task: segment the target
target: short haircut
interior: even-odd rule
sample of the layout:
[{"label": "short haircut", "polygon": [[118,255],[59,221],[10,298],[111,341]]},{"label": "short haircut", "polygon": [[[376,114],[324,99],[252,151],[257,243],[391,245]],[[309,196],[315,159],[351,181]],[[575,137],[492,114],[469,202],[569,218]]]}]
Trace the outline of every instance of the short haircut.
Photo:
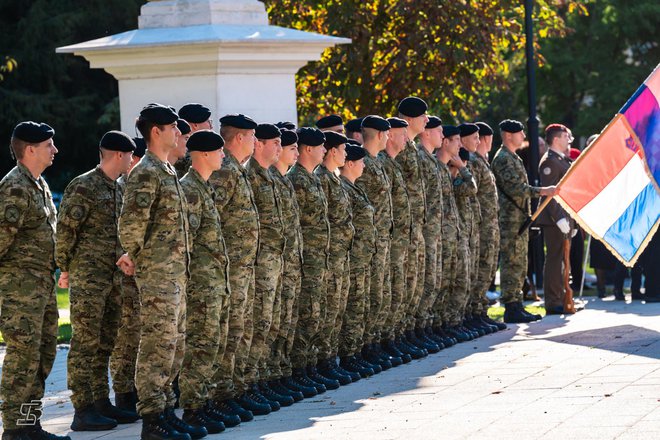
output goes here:
[{"label": "short haircut", "polygon": [[563,132],[568,133],[568,129],[565,125],[559,124],[552,124],[545,128],[545,139],[548,145],[552,144],[554,139],[560,137]]},{"label": "short haircut", "polygon": [[225,143],[229,143],[233,141],[235,137],[241,133],[246,130],[235,127],[227,125],[221,125],[220,132],[221,137],[224,139]]},{"label": "short haircut", "polygon": [[361,130],[363,138],[365,142],[369,141],[377,137],[380,131],[376,129],[367,127],[362,127]]},{"label": "short haircut", "polygon": [[162,131],[164,127],[155,123],[139,117],[136,121],[136,127],[141,134],[147,144],[150,142],[150,137],[151,131],[153,127],[158,127]]},{"label": "short haircut", "polygon": [[12,137],[10,143],[10,148],[16,160],[21,160],[24,156],[26,147],[32,143],[27,142],[15,137]]}]

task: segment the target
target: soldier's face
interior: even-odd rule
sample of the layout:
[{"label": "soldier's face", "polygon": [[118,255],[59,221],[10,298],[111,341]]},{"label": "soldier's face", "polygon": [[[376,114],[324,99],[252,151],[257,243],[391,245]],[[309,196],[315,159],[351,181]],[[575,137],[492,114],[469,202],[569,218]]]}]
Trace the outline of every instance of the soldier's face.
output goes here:
[{"label": "soldier's face", "polygon": [[133,160],[133,152],[117,152],[117,159],[119,163],[120,174],[126,174],[131,167]]},{"label": "soldier's face", "polygon": [[176,149],[178,145],[178,140],[181,134],[181,133],[177,126],[176,121],[174,123],[160,127],[154,127],[157,129],[153,133],[157,133],[158,138],[161,143],[168,149]]},{"label": "soldier's face", "polygon": [[346,153],[345,149],[346,145],[345,144],[341,144],[337,147],[333,149],[336,150],[333,152],[335,161],[338,167],[343,167],[346,161]]},{"label": "soldier's face", "polygon": [[458,155],[461,145],[461,140],[459,135],[455,135],[448,138],[445,138],[445,147],[448,153],[453,156]]},{"label": "soldier's face", "polygon": [[444,138],[442,125],[434,128],[424,130],[428,133],[430,145],[434,148],[438,148],[442,145],[442,141]]},{"label": "soldier's face", "polygon": [[342,134],[346,133],[343,125],[337,125],[335,126],[329,127],[321,131],[326,132],[330,131]]},{"label": "soldier's face", "polygon": [[425,127],[428,122],[428,116],[426,113],[417,117],[409,119],[410,129],[415,135],[424,131]]},{"label": "soldier's face", "polygon": [[185,156],[187,150],[186,149],[186,145],[187,141],[190,137],[192,132],[185,135],[180,135],[177,140],[177,146],[173,152],[172,151],[173,158],[174,156],[177,160]]},{"label": "soldier's face", "polygon": [[350,162],[354,168],[355,169],[355,173],[356,179],[362,176],[365,167],[364,160],[363,158],[356,161],[352,161]]},{"label": "soldier's face", "polygon": [[47,140],[40,143],[28,146],[31,151],[36,163],[45,169],[53,163],[55,155],[58,151],[54,144],[52,138]]},{"label": "soldier's face", "polygon": [[398,151],[402,151],[405,146],[406,140],[406,136],[407,132],[406,128],[394,128],[389,131],[389,137],[391,141]]},{"label": "soldier's face", "polygon": [[323,145],[319,145],[321,146],[314,147],[310,147],[312,151],[311,152],[315,164],[321,164],[325,155],[326,151],[327,151]]},{"label": "soldier's face", "polygon": [[386,131],[378,132],[379,139],[380,141],[379,146],[381,151],[385,149],[389,139],[392,137],[392,130],[388,130],[390,131]]},{"label": "soldier's face", "polygon": [[255,132],[254,128],[249,130],[245,130],[239,135],[241,138],[241,145],[244,152],[246,156],[250,156],[253,154],[254,150],[257,140],[255,136]]},{"label": "soldier's face", "polygon": [[477,148],[479,144],[479,137],[478,132],[476,132],[472,134],[461,138],[462,145],[470,152],[476,152]]},{"label": "soldier's face", "polygon": [[221,169],[224,156],[225,158],[224,148],[220,148],[220,149],[206,153],[209,155],[207,157],[210,169],[214,171]]},{"label": "soldier's face", "polygon": [[492,146],[492,142],[493,136],[491,135],[485,135],[480,137],[480,144],[481,146],[485,146],[485,151],[489,152],[491,150]]},{"label": "soldier's face", "polygon": [[280,153],[278,162],[283,164],[289,167],[293,166],[297,160],[299,155],[297,143],[282,148],[282,152]]},{"label": "soldier's face", "polygon": [[264,157],[269,164],[275,164],[278,160],[282,150],[281,143],[281,138],[277,138],[261,141],[257,141],[260,143],[263,150]]}]

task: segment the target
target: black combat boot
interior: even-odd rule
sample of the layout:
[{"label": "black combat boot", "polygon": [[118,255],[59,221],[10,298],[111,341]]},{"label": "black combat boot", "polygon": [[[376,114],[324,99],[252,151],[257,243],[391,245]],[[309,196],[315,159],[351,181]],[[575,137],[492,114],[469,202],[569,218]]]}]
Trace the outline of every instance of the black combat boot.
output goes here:
[{"label": "black combat boot", "polygon": [[261,393],[264,397],[270,401],[275,401],[279,403],[280,407],[287,407],[292,405],[296,402],[291,395],[285,394],[280,394],[271,388],[264,380],[259,383],[259,389]]},{"label": "black combat boot", "polygon": [[259,389],[258,385],[254,384],[249,387],[247,394],[250,398],[255,401],[259,403],[266,404],[270,407],[272,413],[273,412],[278,411],[281,407],[278,401],[268,399],[262,394],[260,389]]},{"label": "black combat boot", "polygon": [[79,410],[75,410],[71,428],[74,431],[101,431],[113,429],[117,426],[117,421],[113,419],[104,416],[98,413],[93,404],[91,404],[86,407]]},{"label": "black combat boot", "polygon": [[394,356],[384,350],[383,346],[379,343],[373,343],[373,347],[376,353],[379,357],[385,361],[389,362],[392,367],[397,367],[403,364],[403,360],[400,357]]},{"label": "black combat boot", "polygon": [[429,339],[425,333],[424,329],[419,327],[414,330],[414,333],[417,339],[428,352],[432,354],[438,353],[442,349],[435,342]]},{"label": "black combat boot", "polygon": [[342,374],[334,368],[336,365],[334,359],[329,359],[318,363],[318,373],[322,376],[328,379],[337,381],[341,386],[347,385],[353,382],[350,376]]},{"label": "black combat boot", "polygon": [[300,392],[304,398],[310,398],[315,396],[318,394],[315,387],[311,386],[304,385],[298,382],[292,377],[282,378],[281,381],[282,385],[287,389],[291,390],[293,392]]},{"label": "black combat boot", "polygon": [[401,354],[401,358],[404,363],[408,363],[412,361],[412,357],[409,351],[402,341],[402,336],[396,336],[392,341],[388,341],[387,347],[389,351],[395,349]]},{"label": "black combat boot", "polygon": [[179,432],[188,434],[193,440],[201,439],[207,436],[208,432],[205,427],[201,426],[193,426],[185,422],[181,419],[176,416],[174,408],[166,408],[164,412],[165,421],[174,429]]},{"label": "black combat boot", "polygon": [[286,387],[278,380],[273,380],[268,383],[268,387],[276,393],[284,396],[288,396],[292,398],[294,402],[298,402],[304,399],[304,395],[299,391],[290,389]]},{"label": "black combat boot", "polygon": [[325,377],[320,374],[316,366],[308,366],[307,371],[307,376],[312,380],[316,382],[324,385],[327,390],[334,390],[340,388],[340,383],[336,380]]},{"label": "black combat boot", "polygon": [[534,314],[527,311],[524,306],[523,301],[519,302],[519,308],[521,309],[522,313],[533,318],[533,321],[537,321],[542,319],[542,315],[538,314]]},{"label": "black combat boot", "polygon": [[493,325],[498,328],[499,331],[507,329],[507,325],[502,322],[496,321],[492,319],[488,316],[487,312],[483,312],[480,317],[481,317],[482,321],[483,321],[489,324]]},{"label": "black combat boot", "polygon": [[241,419],[239,415],[224,411],[213,402],[214,401],[208,400],[204,408],[207,415],[209,417],[224,424],[226,428],[229,428],[237,426],[241,423]]},{"label": "black combat boot", "polygon": [[441,350],[445,348],[446,348],[446,346],[442,338],[434,333],[431,327],[427,327],[425,328],[424,329],[424,333],[425,337],[435,343],[440,349]]},{"label": "black combat boot", "polygon": [[99,399],[94,402],[94,406],[98,413],[105,417],[116,420],[118,424],[126,424],[133,423],[139,419],[138,413],[128,411],[117,407],[111,404],[109,398],[105,398],[103,399]]},{"label": "black combat boot", "polygon": [[135,413],[137,414],[137,410],[136,405],[138,400],[136,392],[131,392],[127,393],[115,393],[115,406],[120,409]]},{"label": "black combat boot", "polygon": [[223,413],[230,415],[237,415],[240,419],[241,422],[248,422],[253,420],[254,415],[251,411],[246,409],[241,406],[237,400],[233,399],[229,399],[221,401],[213,401],[213,406]]},{"label": "black combat boot", "polygon": [[522,304],[518,302],[505,303],[504,322],[509,323],[529,323],[535,319],[523,312]]},{"label": "black combat boot", "polygon": [[188,410],[184,410],[182,418],[182,421],[193,427],[204,428],[210,434],[215,434],[223,432],[225,429],[224,423],[208,416],[203,408],[198,409]]},{"label": "black combat boot", "polygon": [[359,381],[362,377],[359,373],[351,371],[346,370],[342,367],[341,363],[339,364],[338,364],[333,361],[334,369],[336,371],[343,375],[350,377],[352,382],[354,382]]},{"label": "black combat boot", "polygon": [[490,332],[473,322],[466,319],[462,322],[462,327],[472,332],[477,335],[474,337],[480,337],[484,336]]},{"label": "black combat boot", "polygon": [[343,369],[351,373],[359,375],[360,378],[366,378],[371,376],[374,374],[373,369],[367,368],[360,364],[354,356],[341,357],[340,364]]},{"label": "black combat boot", "polygon": [[318,394],[326,393],[327,389],[322,383],[316,381],[309,377],[305,368],[297,368],[293,370],[293,377],[296,383],[299,383],[304,386],[316,388],[317,395]]},{"label": "black combat boot", "polygon": [[143,415],[143,421],[141,435],[141,440],[191,440],[191,435],[184,433],[178,431],[168,424],[164,417],[163,413],[157,413],[155,414],[147,414]]},{"label": "black combat boot", "polygon": [[471,335],[468,334],[462,331],[456,326],[452,326],[445,329],[446,332],[451,336],[455,338],[459,342],[466,342],[472,339]]},{"label": "black combat boot", "polygon": [[241,405],[241,407],[249,411],[255,415],[266,415],[273,411],[269,405],[264,403],[256,400],[247,392],[237,398],[237,402]]},{"label": "black combat boot", "polygon": [[355,355],[356,359],[363,367],[368,368],[374,371],[374,374],[380,374],[383,370],[381,366],[378,363],[372,362],[365,357],[365,355],[368,351],[368,346],[366,345],[362,347],[361,351]]},{"label": "black combat boot", "polygon": [[415,334],[413,330],[406,330],[404,335],[404,339],[408,344],[411,348],[416,349],[422,354],[422,358],[428,356],[428,352],[421,341],[419,341]]}]

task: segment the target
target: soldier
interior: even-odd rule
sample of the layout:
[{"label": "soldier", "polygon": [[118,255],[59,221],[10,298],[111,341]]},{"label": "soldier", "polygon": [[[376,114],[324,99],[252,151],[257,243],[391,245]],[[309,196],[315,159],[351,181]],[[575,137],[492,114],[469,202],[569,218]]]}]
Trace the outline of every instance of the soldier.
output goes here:
[{"label": "soldier", "polygon": [[[221,317],[228,313],[230,289],[227,281],[229,266],[219,215],[215,206],[215,194],[208,182],[210,175],[221,168],[224,155],[223,149],[224,141],[221,136],[209,130],[199,130],[190,137],[187,146],[193,165],[180,181],[188,203],[188,220],[192,245],[190,261],[190,278],[187,291],[187,310],[186,347],[180,377],[180,405],[184,408],[183,420],[190,425],[204,427],[210,434],[222,432],[225,428],[223,421],[229,418],[215,412],[209,403],[209,383],[215,373],[218,356],[223,356],[227,333],[227,321],[221,322]],[[240,418],[236,416],[227,421],[234,425],[240,423]]]},{"label": "soldier", "polygon": [[177,126],[181,134],[177,141],[177,147],[170,152],[168,156],[168,161],[175,169],[178,176],[182,177],[187,171],[190,166],[190,156],[186,148],[186,144],[191,134],[191,127],[184,119],[177,119]]},{"label": "soldier", "polygon": [[255,267],[255,299],[253,309],[253,335],[245,370],[245,380],[255,396],[264,397],[273,411],[283,406],[290,406],[295,402],[290,395],[282,395],[269,388],[267,381],[272,380],[265,364],[273,357],[272,346],[279,331],[281,300],[283,253],[285,244],[284,227],[281,209],[282,202],[275,190],[275,182],[267,168],[277,162],[282,149],[280,130],[273,124],[259,124],[254,132],[257,140],[253,155],[246,164],[248,178],[254,195],[258,213],[260,231],[258,252]]},{"label": "soldier", "polygon": [[136,122],[137,127],[147,143],[147,153],[129,174],[119,224],[119,238],[125,253],[116,263],[126,275],[135,275],[141,302],[141,336],[136,365],[136,383],[139,399],[137,408],[143,419],[142,437],[152,439],[173,439],[200,438],[206,435],[206,430],[188,425],[174,414],[176,398],[172,385],[182,362],[185,339],[185,292],[189,271],[189,245],[187,204],[174,170],[167,160],[170,151],[176,147],[179,133],[176,122],[179,116],[170,108],[159,104],[150,104],[143,108]]},{"label": "soldier", "polygon": [[328,378],[336,380],[342,385],[350,384],[353,380],[350,373],[337,366],[336,359],[339,342],[339,334],[348,296],[350,279],[349,264],[349,254],[355,230],[352,221],[352,213],[350,197],[343,187],[341,181],[337,175],[339,167],[344,166],[346,155],[345,150],[347,138],[341,134],[331,131],[326,131],[324,147],[326,151],[323,161],[313,172],[319,179],[328,204],[333,207],[328,213],[331,238],[328,259],[327,290],[324,307],[325,315],[320,328],[319,349],[319,355],[320,361],[318,367],[319,373]]},{"label": "soldier", "polygon": [[[178,113],[180,118],[186,122],[190,127],[190,134],[205,129],[212,130],[213,126],[210,109],[203,105],[198,103],[188,103],[181,107]],[[175,162],[174,163],[174,167],[177,172],[177,175],[182,176],[186,173],[191,165],[191,161],[190,154],[186,151],[184,156]],[[183,144],[185,150],[185,143],[186,139]]]},{"label": "soldier", "polygon": [[320,375],[316,368],[318,358],[317,354],[320,341],[320,331],[325,313],[323,307],[324,297],[327,293],[327,276],[330,226],[328,222],[328,205],[320,180],[314,173],[314,169],[321,163],[326,151],[323,145],[326,139],[324,134],[316,128],[305,127],[297,129],[299,159],[287,174],[296,191],[296,198],[300,208],[300,220],[303,239],[303,265],[298,319],[291,358],[293,366],[293,374],[295,383],[306,387],[313,386],[319,394],[328,389],[335,389],[339,387],[339,382]]},{"label": "soldier", "polygon": [[342,134],[344,133],[344,127],[342,118],[339,115],[333,114],[321,118],[315,123],[316,127],[323,132],[327,132],[330,131]]},{"label": "soldier", "polygon": [[[537,223],[543,227],[546,255],[544,268],[543,283],[546,314],[564,314],[563,305],[565,293],[563,280],[565,271],[570,271],[570,266],[563,267],[564,258],[563,252],[566,241],[572,238],[572,231],[576,231],[574,222],[568,214],[555,200],[551,200],[538,217]],[[570,130],[562,124],[552,124],[545,128],[546,141],[549,147],[539,164],[539,174],[542,185],[556,185],[567,172],[572,162],[568,156],[573,137]]]},{"label": "soldier", "polygon": [[502,138],[502,146],[497,152],[491,164],[498,191],[500,239],[500,280],[502,296],[501,300],[505,305],[504,321],[510,323],[531,322],[540,319],[540,315],[532,315],[525,310],[522,301],[522,288],[527,268],[528,229],[520,230],[531,214],[530,198],[542,195],[553,196],[556,191],[554,186],[544,187],[533,187],[528,184],[527,175],[522,160],[514,153],[523,146],[525,136],[523,123],[513,120],[504,120],[499,124]]},{"label": "soldier", "polygon": [[356,357],[362,347],[365,322],[369,298],[371,262],[376,252],[376,229],[374,223],[374,214],[375,210],[364,191],[355,185],[355,181],[362,175],[364,168],[364,158],[367,153],[358,143],[346,143],[346,160],[344,165],[341,169],[341,182],[350,199],[355,233],[352,246],[350,250],[349,268],[350,278],[346,310],[343,319],[340,333],[338,354],[340,358],[340,366],[348,372],[356,373],[361,377],[365,378],[374,374],[373,370],[362,365]]},{"label": "soldier", "polygon": [[75,411],[71,429],[75,431],[92,431],[113,429],[118,423],[132,423],[138,419],[137,413],[116,408],[110,403],[107,370],[121,316],[120,287],[122,274],[115,264],[123,252],[119,244],[117,227],[123,196],[123,186],[116,181],[119,177],[127,172],[130,165],[135,144],[129,136],[119,131],[111,131],[104,134],[99,144],[100,164],[92,170],[73,179],[65,189],[58,218],[56,253],[56,262],[61,271],[58,287],[70,289],[72,336],[67,362],[68,387],[72,390],[71,398]]},{"label": "soldier", "polygon": [[[243,165],[253,153],[256,140],[254,133],[257,125],[250,117],[240,114],[229,114],[220,119],[220,134],[225,142],[225,154],[221,170],[214,172],[208,180],[216,194],[216,206],[223,222],[223,231],[230,263],[229,280],[231,291],[229,313],[222,318],[228,322],[228,332],[226,348],[212,382],[213,408],[227,414],[238,415],[243,422],[252,420],[254,414],[268,414],[271,406],[253,400],[247,393],[248,389],[243,376],[252,338],[252,310],[254,299],[254,265],[256,260],[259,238],[259,219],[254,197],[247,173]],[[236,399],[240,396],[240,404]]]},{"label": "soldier", "polygon": [[[55,293],[55,246],[56,212],[49,187],[41,173],[52,164],[57,149],[53,142],[54,130],[47,123],[20,122],[14,129],[11,138],[10,151],[18,163],[0,182],[0,287],[2,306],[0,329],[6,344],[0,388],[4,440],[54,439],[71,440],[67,437],[55,436],[44,431],[40,423],[45,382],[51,370],[56,354],[58,314]],[[37,421],[25,420],[25,405],[30,405],[27,411]],[[33,426],[23,426],[27,422]]]},{"label": "soldier", "polygon": [[412,293],[406,289],[407,259],[410,243],[411,219],[409,199],[401,168],[395,158],[405,149],[407,121],[397,118],[391,118],[387,120],[391,127],[385,150],[379,153],[378,157],[391,185],[392,212],[397,214],[393,218],[393,227],[390,244],[389,263],[389,281],[384,287],[382,308],[378,323],[380,338],[380,345],[389,356],[387,362],[379,361],[380,355],[377,348],[365,354],[366,359],[373,363],[380,363],[383,369],[400,365],[405,360],[410,361],[412,355],[416,358],[421,357],[423,353],[412,352],[408,350],[399,350],[394,343],[394,339],[402,338],[405,328],[401,325],[412,297]]},{"label": "soldier", "polygon": [[363,144],[363,139],[361,131],[361,126],[363,118],[355,118],[357,119],[352,119],[347,122],[344,127],[346,132],[346,136],[350,139],[356,140],[359,144]]}]

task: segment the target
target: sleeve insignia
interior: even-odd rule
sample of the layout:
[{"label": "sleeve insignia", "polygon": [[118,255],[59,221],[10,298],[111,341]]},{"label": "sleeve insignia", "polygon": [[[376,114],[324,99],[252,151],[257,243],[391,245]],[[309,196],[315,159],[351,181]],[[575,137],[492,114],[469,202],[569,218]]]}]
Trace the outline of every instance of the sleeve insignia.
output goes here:
[{"label": "sleeve insignia", "polygon": [[85,208],[83,206],[79,205],[75,205],[71,207],[70,212],[71,217],[75,220],[81,220],[84,216],[85,212]]},{"label": "sleeve insignia", "polygon": [[200,220],[196,213],[192,213],[190,214],[189,215],[189,224],[191,228],[196,229],[198,228],[200,224]]},{"label": "sleeve insignia", "polygon": [[138,192],[136,195],[135,200],[138,207],[140,207],[144,208],[149,206],[151,201],[151,195],[147,192]]},{"label": "sleeve insignia", "polygon": [[9,205],[5,210],[5,220],[9,223],[13,223],[11,224],[17,223],[20,217],[20,213],[18,209],[15,205]]}]

